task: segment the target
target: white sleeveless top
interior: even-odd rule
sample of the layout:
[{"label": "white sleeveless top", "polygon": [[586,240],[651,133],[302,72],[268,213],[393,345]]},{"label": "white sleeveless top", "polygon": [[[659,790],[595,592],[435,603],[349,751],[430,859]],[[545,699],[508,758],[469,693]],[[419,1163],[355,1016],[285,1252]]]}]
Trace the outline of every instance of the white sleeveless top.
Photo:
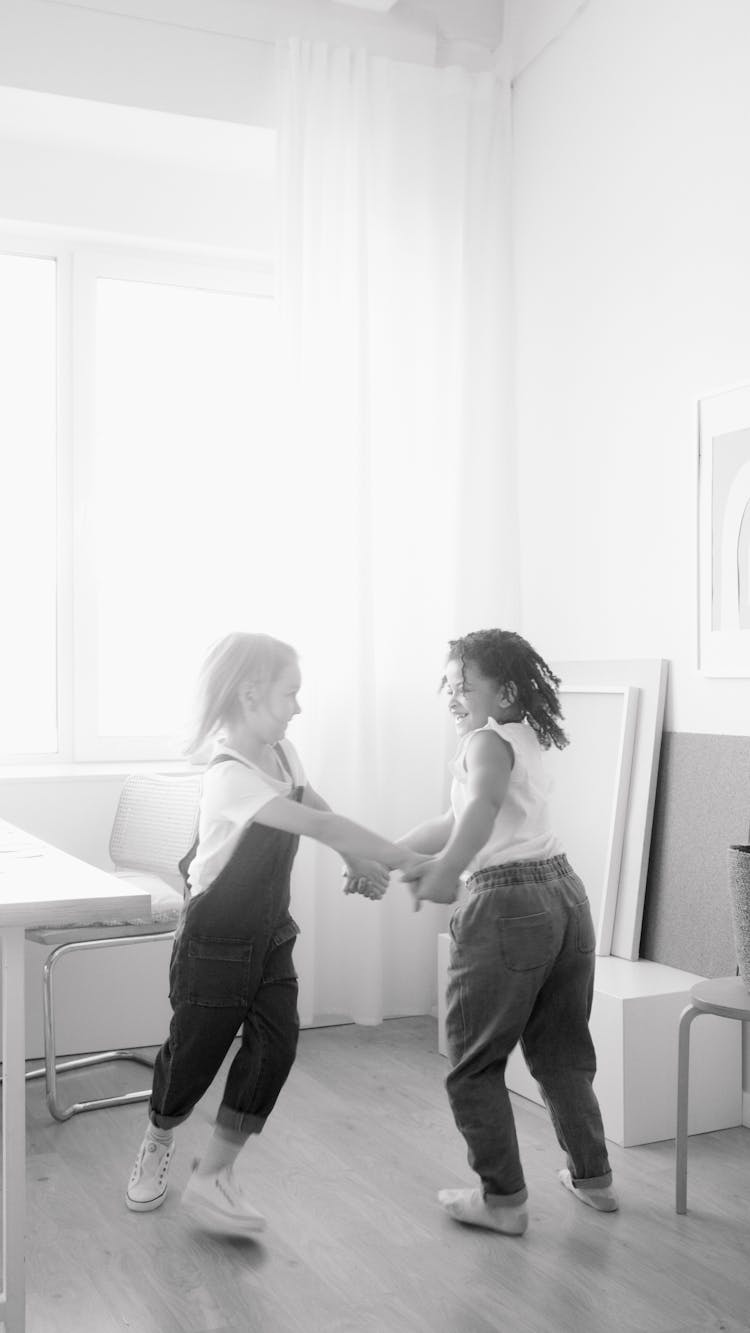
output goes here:
[{"label": "white sleeveless top", "polygon": [[527,722],[499,724],[490,718],[484,727],[473,731],[463,737],[450,767],[452,775],[451,802],[454,817],[457,821],[468,804],[466,753],[473,737],[483,730],[493,731],[512,747],[514,761],[507,792],[488,840],[463,873],[462,879],[483,868],[523,860],[544,860],[561,853],[564,849],[550,827],[548,808],[550,781],[543,768],[543,752],[533,729]]}]

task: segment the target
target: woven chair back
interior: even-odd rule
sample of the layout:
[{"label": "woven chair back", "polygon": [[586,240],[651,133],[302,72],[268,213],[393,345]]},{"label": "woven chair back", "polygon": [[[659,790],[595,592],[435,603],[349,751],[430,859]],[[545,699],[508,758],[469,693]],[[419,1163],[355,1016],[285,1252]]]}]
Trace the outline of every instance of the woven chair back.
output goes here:
[{"label": "woven chair back", "polygon": [[176,775],[158,774],[131,774],[124,783],[114,820],[110,841],[110,856],[116,868],[126,868],[174,877],[178,875],[178,863],[194,842],[197,833],[201,775],[197,773]]}]

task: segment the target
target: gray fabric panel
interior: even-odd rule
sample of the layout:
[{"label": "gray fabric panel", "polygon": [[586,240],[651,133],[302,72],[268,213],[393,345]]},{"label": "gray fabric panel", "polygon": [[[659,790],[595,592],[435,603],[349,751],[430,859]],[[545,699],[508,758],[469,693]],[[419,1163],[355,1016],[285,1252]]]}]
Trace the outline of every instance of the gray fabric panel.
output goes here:
[{"label": "gray fabric panel", "polygon": [[643,958],[710,977],[735,975],[737,965],[728,888],[728,849],[731,844],[747,843],[750,818],[750,737],[665,732],[662,740],[640,950]]},{"label": "gray fabric panel", "polygon": [[750,848],[746,846],[732,847],[729,853],[729,866],[730,892],[733,926],[739,972],[748,991],[750,991]]}]

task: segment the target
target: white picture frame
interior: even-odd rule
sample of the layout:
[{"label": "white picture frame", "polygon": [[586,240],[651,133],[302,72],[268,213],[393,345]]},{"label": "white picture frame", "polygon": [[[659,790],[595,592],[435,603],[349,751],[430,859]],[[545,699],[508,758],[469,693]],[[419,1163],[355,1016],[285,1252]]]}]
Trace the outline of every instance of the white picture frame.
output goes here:
[{"label": "white picture frame", "polygon": [[572,864],[587,888],[596,934],[596,954],[606,956],[610,954],[617,905],[634,746],[639,691],[626,684],[562,684],[560,698],[570,745],[559,751],[553,747],[545,755],[545,767],[551,779],[550,810],[552,826]]},{"label": "white picture frame", "polygon": [[698,660],[700,672],[711,677],[750,677],[750,383],[701,398],[698,407]]},{"label": "white picture frame", "polygon": [[630,686],[638,690],[638,704],[630,781],[618,887],[610,949],[611,955],[630,960],[638,959],[640,952],[640,942],[666,698],[668,667],[666,659],[629,659],[591,661],[551,662],[551,667],[561,681],[561,692],[574,686]]}]

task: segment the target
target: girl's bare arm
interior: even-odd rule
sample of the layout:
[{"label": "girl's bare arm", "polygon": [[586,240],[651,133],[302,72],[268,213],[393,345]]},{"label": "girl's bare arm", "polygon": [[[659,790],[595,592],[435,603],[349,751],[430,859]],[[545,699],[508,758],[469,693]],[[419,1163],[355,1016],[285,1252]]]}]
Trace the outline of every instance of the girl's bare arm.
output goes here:
[{"label": "girl's bare arm", "polygon": [[453,829],[454,819],[453,813],[450,809],[443,814],[425,822],[415,827],[396,841],[414,851],[431,855],[437,854],[443,850],[451,835]]},{"label": "girl's bare arm", "polygon": [[291,833],[310,837],[332,848],[345,858],[363,858],[379,862],[389,869],[401,869],[418,863],[422,859],[406,846],[400,846],[345,817],[327,809],[323,810],[282,797],[273,797],[255,816],[256,822]]}]

